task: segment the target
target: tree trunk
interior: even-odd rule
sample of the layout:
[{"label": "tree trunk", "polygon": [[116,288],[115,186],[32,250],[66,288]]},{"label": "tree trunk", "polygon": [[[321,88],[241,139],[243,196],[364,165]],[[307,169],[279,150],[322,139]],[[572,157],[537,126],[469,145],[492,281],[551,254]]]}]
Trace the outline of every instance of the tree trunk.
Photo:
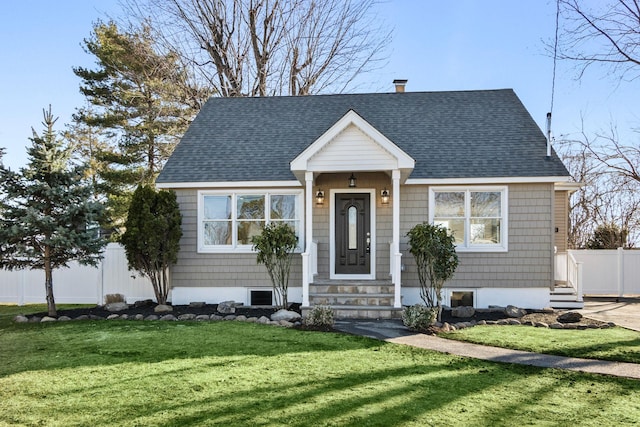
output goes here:
[{"label": "tree trunk", "polygon": [[53,289],[52,275],[51,256],[51,250],[49,246],[46,246],[45,249],[44,266],[45,276],[45,281],[46,299],[48,307],[48,315],[52,317],[57,316],[57,312],[55,304]]}]

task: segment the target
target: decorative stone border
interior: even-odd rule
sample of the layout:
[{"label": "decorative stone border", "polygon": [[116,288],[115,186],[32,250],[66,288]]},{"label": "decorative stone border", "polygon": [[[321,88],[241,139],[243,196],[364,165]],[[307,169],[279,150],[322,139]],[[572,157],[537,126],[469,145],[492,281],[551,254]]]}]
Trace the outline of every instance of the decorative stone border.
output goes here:
[{"label": "decorative stone border", "polygon": [[[277,320],[273,320],[265,316],[257,317],[247,317],[243,315],[228,315],[222,316],[218,314],[204,315],[197,315],[190,313],[182,314],[176,317],[172,314],[157,315],[153,314],[145,316],[142,314],[131,315],[125,314],[120,315],[114,313],[105,318],[97,315],[81,315],[75,318],[65,316],[61,316],[57,318],[46,316],[43,317],[18,315],[13,318],[14,323],[36,323],[57,322],[91,320],[119,320],[142,321],[194,321],[198,322],[211,321],[236,321],[286,327],[296,327],[302,324],[300,320],[291,321],[283,319]],[[278,313],[274,313],[273,317]]]},{"label": "decorative stone border", "polygon": [[589,324],[563,323],[557,322],[550,324],[542,322],[533,322],[529,321],[523,322],[517,319],[503,319],[498,321],[490,320],[486,320],[451,323],[446,322],[442,323],[436,322],[434,326],[444,332],[452,331],[483,325],[514,325],[531,326],[541,328],[575,330],[598,329],[606,329],[617,326],[612,322],[603,323],[599,325],[593,324]]}]

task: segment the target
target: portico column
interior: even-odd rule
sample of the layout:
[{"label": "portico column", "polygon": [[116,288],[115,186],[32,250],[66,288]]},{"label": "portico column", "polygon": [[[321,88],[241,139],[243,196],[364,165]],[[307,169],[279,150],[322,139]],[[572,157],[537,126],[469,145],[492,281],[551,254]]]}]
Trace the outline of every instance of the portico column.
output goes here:
[{"label": "portico column", "polygon": [[311,272],[310,258],[311,252],[311,248],[313,237],[313,224],[312,220],[313,214],[313,172],[305,172],[305,249],[302,255],[302,273],[303,277],[302,290],[302,306],[307,307],[309,306],[309,288]]},{"label": "portico column", "polygon": [[393,206],[392,223],[392,248],[394,260],[394,269],[393,273],[394,289],[394,308],[401,308],[401,259],[402,255],[400,251],[400,178],[401,174],[399,170],[392,170],[392,186],[393,190],[392,197]]}]

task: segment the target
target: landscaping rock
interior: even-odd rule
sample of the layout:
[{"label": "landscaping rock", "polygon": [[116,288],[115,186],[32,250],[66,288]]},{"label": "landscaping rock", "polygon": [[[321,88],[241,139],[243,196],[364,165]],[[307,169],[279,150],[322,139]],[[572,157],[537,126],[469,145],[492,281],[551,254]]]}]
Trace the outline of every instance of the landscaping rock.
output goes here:
[{"label": "landscaping rock", "polygon": [[66,316],[60,316],[59,318],[58,316],[58,321],[60,322],[64,321],[68,321],[73,320],[70,317]]},{"label": "landscaping rock", "polygon": [[77,317],[74,320],[78,321],[83,320],[88,320],[89,318],[89,316],[87,315],[81,315]]},{"label": "landscaping rock", "polygon": [[293,327],[294,324],[293,323],[286,320],[281,320],[278,322],[280,326],[291,328],[289,327]]},{"label": "landscaping rock", "polygon": [[485,320],[481,320],[477,322],[477,325],[487,325],[487,321]]},{"label": "landscaping rock", "polygon": [[240,315],[236,317],[236,321],[246,321],[247,319],[247,317],[243,315]]},{"label": "landscaping rock", "polygon": [[505,314],[509,317],[514,318],[518,318],[522,317],[527,314],[526,310],[512,305],[508,305],[505,309]]},{"label": "landscaping rock", "polygon": [[92,314],[90,314],[89,317],[90,320],[104,320],[104,318],[100,316]]},{"label": "landscaping rock", "polygon": [[542,322],[534,322],[534,327],[548,328],[550,326],[546,323]]},{"label": "landscaping rock", "polygon": [[140,314],[136,314],[134,317],[134,320],[144,320],[144,315]]},{"label": "landscaping rock", "polygon": [[129,308],[129,305],[124,302],[113,302],[115,303],[110,303],[104,306],[105,309],[110,312],[117,312],[125,310]]},{"label": "landscaping rock", "polygon": [[147,321],[158,320],[159,318],[159,316],[157,315],[149,315],[143,318],[145,319],[143,320]]},{"label": "landscaping rock", "polygon": [[564,327],[564,325],[556,322],[557,323],[551,323],[553,324],[549,325],[549,328],[554,329],[563,329]]},{"label": "landscaping rock", "polygon": [[210,320],[210,316],[208,315],[199,315],[194,319],[197,321],[208,321]]},{"label": "landscaping rock", "polygon": [[13,319],[14,322],[17,323],[25,323],[29,322],[29,320],[26,316],[22,315],[16,315]]},{"label": "landscaping rock", "polygon": [[164,321],[176,321],[177,319],[174,315],[170,314],[166,314],[166,315],[161,316],[159,320]]},{"label": "landscaping rock", "polygon": [[260,316],[262,317],[258,318],[257,323],[263,324],[267,324],[271,321],[265,316]]},{"label": "landscaping rock", "polygon": [[137,301],[134,303],[134,307],[137,308],[149,307],[153,305],[153,301],[151,299],[148,299],[144,300]]},{"label": "landscaping rock", "polygon": [[516,319],[509,319],[508,322],[509,325],[521,325],[521,322]]},{"label": "landscaping rock", "polygon": [[131,317],[127,314],[122,314],[121,316],[120,314],[120,319],[123,320],[127,320]]},{"label": "landscaping rock", "polygon": [[275,313],[271,315],[271,320],[274,321],[279,321],[284,320],[289,321],[293,321],[301,319],[301,315],[298,313],[293,311],[289,311],[284,309],[280,309],[282,310],[279,310]]},{"label": "landscaping rock", "polygon": [[572,311],[561,314],[557,317],[557,321],[561,323],[576,323],[580,322],[583,316],[578,312]]},{"label": "landscaping rock", "polygon": [[496,322],[497,325],[507,325],[509,324],[508,320],[504,319],[501,319]]},{"label": "landscaping rock", "polygon": [[169,305],[162,304],[159,304],[154,308],[154,312],[157,313],[168,313],[173,311],[173,307]]},{"label": "landscaping rock", "polygon": [[247,322],[252,323],[256,323],[258,319],[257,317],[250,317],[246,319]]},{"label": "landscaping rock", "polygon": [[110,320],[119,319],[120,316],[117,314],[112,314],[107,317],[107,320]]},{"label": "landscaping rock", "polygon": [[475,313],[475,309],[473,307],[469,306],[460,306],[452,308],[451,313],[452,317],[463,318],[468,318],[473,317]]},{"label": "landscaping rock", "polygon": [[210,320],[216,321],[219,320],[223,320],[223,317],[217,314],[214,314],[210,315]]},{"label": "landscaping rock", "polygon": [[182,321],[189,320],[194,320],[196,317],[196,315],[191,313],[184,313],[186,314],[179,315],[177,319],[178,320]]},{"label": "landscaping rock", "polygon": [[235,308],[236,304],[235,301],[225,301],[218,304],[217,309],[218,312],[224,314],[231,314],[235,313]]},{"label": "landscaping rock", "polygon": [[46,316],[41,319],[41,321],[42,323],[47,322],[56,322],[57,320],[57,319],[53,317]]}]

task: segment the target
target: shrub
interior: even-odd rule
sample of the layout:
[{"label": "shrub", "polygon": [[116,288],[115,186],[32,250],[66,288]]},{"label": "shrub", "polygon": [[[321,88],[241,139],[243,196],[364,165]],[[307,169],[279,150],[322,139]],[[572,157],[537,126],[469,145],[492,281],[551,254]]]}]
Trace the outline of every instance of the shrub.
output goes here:
[{"label": "shrub", "polygon": [[435,322],[438,312],[438,307],[428,307],[417,303],[416,305],[405,307],[402,313],[403,324],[409,329],[418,331],[425,330]]},{"label": "shrub", "polygon": [[104,296],[105,300],[105,304],[117,303],[121,303],[126,302],[126,299],[124,295],[119,293],[115,293],[117,294],[107,294]]},{"label": "shrub", "polygon": [[304,323],[309,326],[320,327],[333,327],[334,323],[334,312],[332,308],[328,306],[316,305],[311,308],[304,319]]}]

